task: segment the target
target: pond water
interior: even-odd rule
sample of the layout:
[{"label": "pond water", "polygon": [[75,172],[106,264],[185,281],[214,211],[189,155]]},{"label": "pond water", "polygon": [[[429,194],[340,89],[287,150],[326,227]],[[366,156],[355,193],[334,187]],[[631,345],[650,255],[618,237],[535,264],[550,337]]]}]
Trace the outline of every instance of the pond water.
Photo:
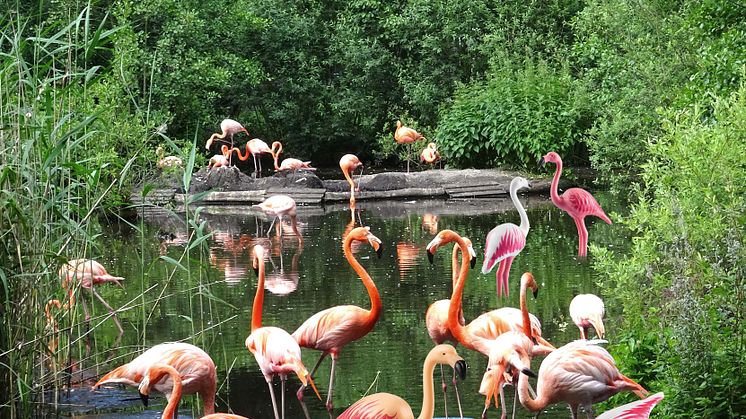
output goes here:
[{"label": "pond water", "polygon": [[[304,241],[300,247],[288,227],[282,239],[266,233],[270,220],[248,206],[204,207],[195,217],[211,238],[190,249],[184,220],[150,211],[141,226],[111,225],[100,238],[99,259],[112,274],[126,277],[125,288],[99,287],[100,294],[117,308],[126,333],[119,340],[113,322],[102,319],[105,311],[97,304],[89,349],[72,355],[85,378],[64,401],[63,414],[116,417],[158,417],[164,398],[157,398],[144,413],[134,388],[87,390],[92,380],[155,344],[168,341],[184,340],[206,349],[217,365],[219,386],[217,410],[257,418],[273,418],[270,393],[254,359],[243,344],[249,332],[256,280],[250,261],[251,247],[259,242],[269,250],[263,323],[292,331],[315,312],[335,305],[348,304],[371,307],[364,287],[343,256],[340,239],[352,220],[346,204],[298,207],[298,222]],[[397,394],[409,402],[416,416],[420,411],[422,362],[433,345],[425,329],[425,310],[433,301],[450,297],[450,246],[439,251],[432,266],[427,261],[425,247],[437,231],[448,228],[472,239],[478,256],[477,267],[470,271],[464,297],[464,311],[467,321],[486,311],[503,306],[517,307],[520,273],[531,270],[542,288],[537,299],[529,298],[529,310],[542,320],[543,336],[558,346],[580,337],[567,311],[574,294],[592,292],[600,295],[588,260],[577,260],[577,235],[573,220],[553,206],[547,197],[533,195],[520,197],[528,211],[531,227],[525,250],[515,259],[510,276],[511,296],[497,299],[494,273],[480,274],[485,236],[496,224],[520,221],[509,199],[466,201],[429,200],[358,202],[359,218],[383,243],[383,257],[379,260],[367,244],[356,249],[356,256],[377,284],[383,303],[383,314],[371,333],[343,348],[337,367],[334,398],[335,417],[370,389],[370,393],[384,391]],[[458,383],[466,417],[480,417],[484,401],[477,391],[487,358],[457,346],[470,367],[465,381]],[[626,248],[628,241],[619,227],[588,218],[590,243],[605,247]],[[290,377],[286,399],[288,419],[303,417],[295,395],[299,380]],[[609,193],[595,193],[607,213],[625,213],[624,205]],[[324,406],[309,389],[305,395],[312,418],[329,418]],[[320,392],[325,398],[331,362],[326,359],[314,378]],[[608,301],[606,319],[608,338],[613,339],[619,309]],[[202,413],[195,398],[187,395],[181,405],[183,417]],[[553,405],[543,417],[568,418],[570,413],[565,405]],[[321,353],[303,348],[303,361],[310,370]],[[443,398],[436,384],[436,416],[443,416]],[[453,392],[449,385],[448,408],[451,416],[457,413]],[[512,407],[512,388],[507,386],[508,406]],[[531,417],[526,410],[519,406],[519,417]],[[168,258],[179,261],[185,269],[177,268]],[[536,359],[531,366],[537,371],[541,361]],[[493,406],[488,416],[500,416]],[[275,382],[279,401],[279,379]]]}]

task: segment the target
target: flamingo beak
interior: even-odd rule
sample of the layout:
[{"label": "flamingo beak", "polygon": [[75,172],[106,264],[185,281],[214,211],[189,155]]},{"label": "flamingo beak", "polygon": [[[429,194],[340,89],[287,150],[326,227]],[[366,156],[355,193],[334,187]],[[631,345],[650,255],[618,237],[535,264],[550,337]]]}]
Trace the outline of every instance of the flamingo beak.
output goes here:
[{"label": "flamingo beak", "polygon": [[521,373],[533,378],[537,378],[538,377],[537,374],[528,368],[523,368],[521,371]]},{"label": "flamingo beak", "polygon": [[546,163],[546,161],[543,155],[537,162],[537,165],[542,165],[540,166],[544,167]]},{"label": "flamingo beak", "polygon": [[427,254],[428,260],[431,265],[433,264],[433,256],[432,249],[430,248],[427,249]]},{"label": "flamingo beak", "polygon": [[376,248],[376,252],[378,259],[381,259],[383,250],[383,246],[380,244],[379,243],[377,250]]},{"label": "flamingo beak", "polygon": [[309,373],[306,377],[314,392],[319,400],[323,400],[321,396],[320,395],[319,391],[318,391],[312,378]]},{"label": "flamingo beak", "polygon": [[537,289],[532,291],[533,295],[535,299],[538,298],[539,289],[537,287]]},{"label": "flamingo beak", "polygon": [[149,395],[147,394],[139,393],[142,404],[146,407],[148,407],[149,401]]},{"label": "flamingo beak", "polygon": [[462,358],[455,363],[454,369],[457,375],[463,380],[466,378],[467,368],[467,364]]}]

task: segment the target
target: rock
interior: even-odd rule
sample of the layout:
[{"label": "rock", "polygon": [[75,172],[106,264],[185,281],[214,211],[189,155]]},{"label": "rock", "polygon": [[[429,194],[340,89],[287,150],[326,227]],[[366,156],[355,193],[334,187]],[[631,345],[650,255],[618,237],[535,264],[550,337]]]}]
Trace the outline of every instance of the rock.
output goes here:
[{"label": "rock", "polygon": [[194,174],[192,180],[189,193],[197,193],[210,190],[227,191],[252,190],[256,190],[257,186],[252,178],[244,174],[235,166],[229,167],[221,167],[209,169],[203,168]]},{"label": "rock", "polygon": [[[365,176],[360,182],[360,190],[377,191],[385,191],[407,188],[407,173],[390,172],[373,175],[369,178]],[[349,185],[347,189],[349,191]]]}]

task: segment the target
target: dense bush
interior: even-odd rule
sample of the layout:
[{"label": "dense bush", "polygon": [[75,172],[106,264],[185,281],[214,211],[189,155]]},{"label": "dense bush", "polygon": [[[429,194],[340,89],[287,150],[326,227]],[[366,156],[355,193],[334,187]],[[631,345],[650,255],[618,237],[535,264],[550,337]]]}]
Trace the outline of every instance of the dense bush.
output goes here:
[{"label": "dense bush", "polygon": [[691,107],[681,112],[669,114],[662,128],[664,135],[648,142],[646,153],[651,157],[642,167],[643,188],[637,192],[638,199],[626,224],[635,234],[631,252],[617,260],[609,250],[594,248],[595,264],[608,290],[608,297],[617,298],[624,309],[622,334],[624,343],[613,346],[625,367],[636,368],[635,374],[646,377],[645,385],[656,391],[666,391],[666,402],[661,404],[660,411],[674,417],[737,417],[746,411],[746,383],[744,350],[746,346],[746,282],[746,248],[744,244],[744,227],[746,220],[746,88],[742,88],[730,98]]},{"label": "dense bush", "polygon": [[525,166],[547,152],[553,150],[562,154],[572,147],[587,127],[585,95],[578,89],[567,71],[554,71],[543,63],[536,65],[528,63],[520,69],[506,66],[491,76],[489,81],[471,84],[456,91],[453,105],[445,110],[439,124],[436,137],[442,154],[448,157],[448,163],[460,167]]}]

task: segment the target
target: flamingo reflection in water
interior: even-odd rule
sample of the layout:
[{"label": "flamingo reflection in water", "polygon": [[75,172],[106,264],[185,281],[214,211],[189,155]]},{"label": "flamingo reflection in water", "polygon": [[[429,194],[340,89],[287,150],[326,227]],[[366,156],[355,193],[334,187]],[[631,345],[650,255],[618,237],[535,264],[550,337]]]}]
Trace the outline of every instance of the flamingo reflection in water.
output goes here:
[{"label": "flamingo reflection in water", "polygon": [[433,235],[437,234],[438,230],[439,216],[434,214],[429,213],[425,213],[422,217],[421,227],[422,231],[428,232],[428,233]]},{"label": "flamingo reflection in water", "polygon": [[398,267],[399,269],[400,280],[405,280],[407,275],[417,264],[417,260],[420,253],[421,247],[412,243],[404,242],[399,242],[396,246]]},{"label": "flamingo reflection in water", "polygon": [[287,295],[293,292],[297,289],[299,281],[299,263],[300,257],[303,251],[303,247],[302,243],[298,245],[293,254],[290,268],[286,270],[284,263],[284,254],[282,240],[273,241],[272,252],[272,256],[278,256],[280,260],[279,270],[273,263],[274,271],[266,275],[265,285],[265,289],[275,295],[282,296]]},{"label": "flamingo reflection in water", "polygon": [[227,283],[239,283],[246,275],[247,270],[245,256],[246,251],[258,243],[264,244],[269,243],[269,239],[255,238],[248,234],[241,234],[237,237],[233,233],[225,231],[213,231],[214,245],[210,249],[210,263],[217,269],[224,272],[224,278]]}]

